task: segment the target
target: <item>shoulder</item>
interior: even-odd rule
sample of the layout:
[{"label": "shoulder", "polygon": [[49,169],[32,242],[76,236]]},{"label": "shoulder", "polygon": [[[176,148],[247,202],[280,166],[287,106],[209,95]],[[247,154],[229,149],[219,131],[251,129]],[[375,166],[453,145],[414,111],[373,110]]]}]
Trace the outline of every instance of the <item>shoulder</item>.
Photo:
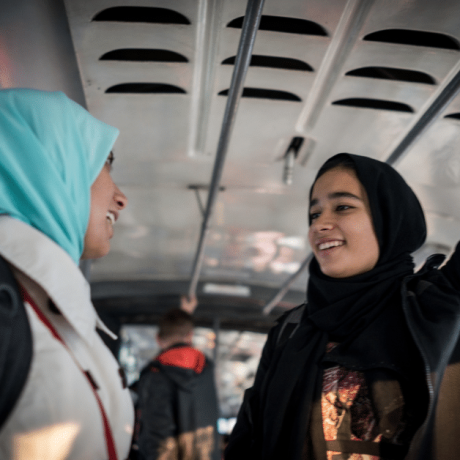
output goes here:
[{"label": "shoulder", "polygon": [[284,323],[296,323],[300,322],[301,319],[306,306],[306,302],[288,311],[283,314],[277,319],[277,323],[279,324]]},{"label": "shoulder", "polygon": [[265,348],[269,351],[274,349],[282,342],[286,339],[291,337],[300,323],[307,304],[304,303],[284,313],[276,320],[276,324],[270,329],[267,339]]},{"label": "shoulder", "polygon": [[419,298],[425,294],[437,292],[439,294],[441,292],[452,295],[456,298],[458,293],[450,278],[446,265],[442,266],[446,256],[442,254],[433,254],[427,258],[423,266],[415,273],[406,277],[403,281],[403,287],[409,296],[415,296]]},{"label": "shoulder", "polygon": [[306,307],[306,302],[290,310],[282,315],[278,318],[277,322],[278,324],[271,330],[278,330],[282,333],[285,328],[293,325],[294,327],[300,323],[304,312]]},{"label": "shoulder", "polygon": [[161,371],[161,366],[159,362],[155,359],[153,359],[144,366],[140,372],[139,376],[139,380],[148,376],[152,374],[159,374]]},{"label": "shoulder", "polygon": [[136,392],[139,397],[143,400],[148,399],[156,399],[164,397],[164,392],[169,392],[171,387],[171,382],[166,375],[161,365],[158,361],[153,360],[144,367],[141,372],[139,378],[135,383],[131,385],[131,389]]}]

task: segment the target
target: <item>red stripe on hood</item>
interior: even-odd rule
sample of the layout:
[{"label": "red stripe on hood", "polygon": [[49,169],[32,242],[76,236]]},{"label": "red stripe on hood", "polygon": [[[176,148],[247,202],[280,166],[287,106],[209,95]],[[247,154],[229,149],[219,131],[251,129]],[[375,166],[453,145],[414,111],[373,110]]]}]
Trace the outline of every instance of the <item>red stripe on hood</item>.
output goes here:
[{"label": "red stripe on hood", "polygon": [[189,369],[193,369],[197,373],[202,373],[205,363],[205,355],[198,350],[190,347],[181,347],[179,348],[173,348],[164,352],[157,357],[157,360],[164,365],[180,367]]}]

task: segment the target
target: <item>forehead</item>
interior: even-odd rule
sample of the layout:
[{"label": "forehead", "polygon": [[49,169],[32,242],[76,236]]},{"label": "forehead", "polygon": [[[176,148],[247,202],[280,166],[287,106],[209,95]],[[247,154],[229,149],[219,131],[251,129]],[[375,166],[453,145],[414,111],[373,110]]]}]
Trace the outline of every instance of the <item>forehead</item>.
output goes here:
[{"label": "forehead", "polygon": [[357,197],[367,202],[367,195],[364,188],[353,170],[340,167],[337,167],[326,172],[318,178],[313,187],[311,199],[313,201],[328,199],[333,199],[337,198],[337,193],[348,193]]}]

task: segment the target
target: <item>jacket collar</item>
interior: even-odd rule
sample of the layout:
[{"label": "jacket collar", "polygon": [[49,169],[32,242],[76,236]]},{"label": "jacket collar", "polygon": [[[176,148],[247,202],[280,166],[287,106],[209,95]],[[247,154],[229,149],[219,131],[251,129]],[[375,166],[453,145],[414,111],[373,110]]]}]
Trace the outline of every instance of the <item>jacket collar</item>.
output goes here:
[{"label": "jacket collar", "polygon": [[164,350],[157,356],[156,361],[165,366],[171,366],[194,370],[198,375],[202,372],[204,368],[206,360],[205,355],[200,351],[184,343],[180,343],[171,346]]},{"label": "jacket collar", "polygon": [[0,215],[0,254],[10,263],[42,287],[66,319],[83,339],[91,345],[96,327],[101,329],[113,338],[117,338],[104,324],[98,316],[92,304],[89,284],[69,254],[53,241],[41,232],[23,222],[6,215]]}]

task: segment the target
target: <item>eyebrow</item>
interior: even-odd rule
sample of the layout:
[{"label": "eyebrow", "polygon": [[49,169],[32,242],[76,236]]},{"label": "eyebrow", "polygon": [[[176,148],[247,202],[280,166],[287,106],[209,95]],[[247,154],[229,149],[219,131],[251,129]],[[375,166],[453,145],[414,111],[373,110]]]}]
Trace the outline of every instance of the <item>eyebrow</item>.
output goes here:
[{"label": "eyebrow", "polygon": [[[336,191],[328,195],[328,199],[346,198],[350,198],[362,201],[362,198],[351,193],[347,192]],[[315,205],[318,204],[319,200],[317,199],[313,199],[310,203],[310,208]]]}]

